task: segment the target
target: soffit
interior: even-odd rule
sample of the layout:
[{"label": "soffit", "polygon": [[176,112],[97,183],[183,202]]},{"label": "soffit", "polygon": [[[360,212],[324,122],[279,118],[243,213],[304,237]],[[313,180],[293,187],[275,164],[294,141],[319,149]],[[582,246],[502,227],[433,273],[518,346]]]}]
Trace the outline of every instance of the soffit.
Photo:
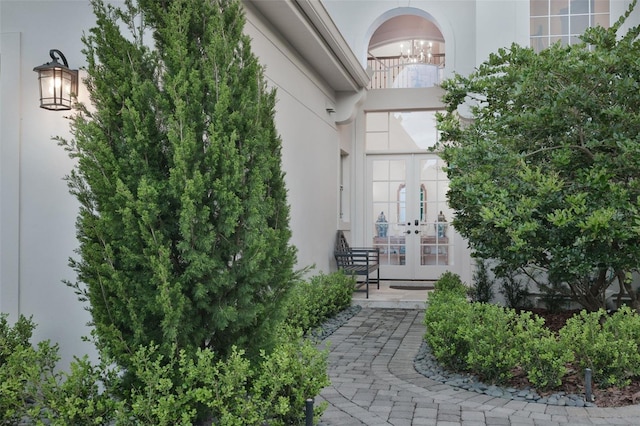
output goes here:
[{"label": "soffit", "polygon": [[316,0],[245,0],[263,15],[277,31],[281,33],[287,41],[297,52],[335,91],[358,91],[368,84],[369,78],[320,1]]}]

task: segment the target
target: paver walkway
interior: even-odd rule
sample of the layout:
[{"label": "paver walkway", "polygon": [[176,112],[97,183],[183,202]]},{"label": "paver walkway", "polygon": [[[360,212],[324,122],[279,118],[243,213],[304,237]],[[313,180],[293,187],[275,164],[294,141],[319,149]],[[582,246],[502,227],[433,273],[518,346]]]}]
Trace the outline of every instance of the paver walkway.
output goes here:
[{"label": "paver walkway", "polygon": [[454,388],[429,379],[415,371],[413,364],[424,334],[423,310],[363,308],[359,313],[326,340],[330,342],[329,373],[332,385],[324,389],[316,399],[315,404],[327,401],[329,405],[319,422],[323,426],[439,425],[453,425],[476,426],[485,425],[531,425],[550,426],[581,425],[640,425],[640,405],[619,408],[573,407],[563,407],[498,398]]}]

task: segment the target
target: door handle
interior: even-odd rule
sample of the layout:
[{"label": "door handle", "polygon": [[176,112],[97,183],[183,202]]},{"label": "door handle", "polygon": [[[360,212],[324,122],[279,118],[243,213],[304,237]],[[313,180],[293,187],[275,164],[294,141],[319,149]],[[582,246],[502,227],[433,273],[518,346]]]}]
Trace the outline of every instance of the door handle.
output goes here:
[{"label": "door handle", "polygon": [[418,226],[419,225],[419,221],[417,218],[414,223],[415,226]]},{"label": "door handle", "polygon": [[410,234],[411,232],[412,231],[408,230],[407,229],[406,234]]},{"label": "door handle", "polygon": [[419,234],[419,230],[415,230],[415,232],[414,230],[415,234]]}]

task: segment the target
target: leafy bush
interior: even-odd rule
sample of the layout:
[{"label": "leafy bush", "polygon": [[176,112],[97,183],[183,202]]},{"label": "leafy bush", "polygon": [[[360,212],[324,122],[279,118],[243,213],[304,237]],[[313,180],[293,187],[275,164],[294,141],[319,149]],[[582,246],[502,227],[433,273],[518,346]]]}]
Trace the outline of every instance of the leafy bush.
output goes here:
[{"label": "leafy bush", "polygon": [[466,368],[466,357],[469,350],[469,345],[463,332],[469,328],[471,306],[465,299],[466,289],[457,275],[446,273],[435,283],[435,291],[429,294],[427,307],[425,314],[424,322],[426,327],[425,340],[430,346],[434,355],[438,361],[449,368],[458,369]]},{"label": "leafy bush", "polygon": [[12,328],[8,326],[6,314],[0,314],[0,425],[15,425],[27,417],[37,424],[66,425],[72,424],[93,425],[109,424],[119,403],[100,390],[109,374],[106,369],[92,366],[86,357],[74,360],[70,366],[70,372],[63,372],[55,369],[59,358],[57,345],[53,345],[47,340],[39,342],[35,347],[30,341],[35,325],[31,320],[21,316]]},{"label": "leafy bush", "polygon": [[[229,425],[295,425],[305,423],[305,400],[316,395],[330,383],[327,374],[327,352],[318,350],[312,342],[302,338],[302,331],[284,327],[280,332],[280,340],[272,353],[266,354],[263,350],[259,365],[253,365],[246,359],[242,350],[234,348],[230,356],[224,360],[217,360],[211,350],[199,350],[195,360],[189,359],[182,350],[171,360],[164,360],[155,347],[141,348],[134,357],[135,374],[142,385],[133,389],[131,395],[118,419],[118,424],[159,425],[191,425],[198,421],[210,421],[214,424]],[[313,410],[318,419],[327,405],[317,405]],[[182,381],[179,385],[173,381],[173,370],[178,370]]]},{"label": "leafy bush", "polygon": [[451,292],[462,297],[466,295],[468,290],[464,283],[461,280],[460,276],[454,273],[447,271],[441,275],[434,285],[435,292]]},{"label": "leafy bush", "polygon": [[515,323],[514,337],[518,354],[518,363],[526,373],[529,381],[538,388],[543,389],[553,388],[560,385],[567,372],[566,364],[574,360],[574,356],[569,347],[548,329],[544,325],[544,319],[536,316],[532,316],[530,312],[523,312],[517,316]]},{"label": "leafy bush", "polygon": [[508,273],[501,278],[501,287],[499,291],[506,299],[507,306],[514,308],[527,308],[530,306],[530,302],[529,298],[530,294],[529,289],[527,284],[516,278],[514,273]]},{"label": "leafy bush", "polygon": [[518,349],[515,345],[515,334],[513,326],[517,315],[514,310],[505,308],[495,305],[480,303],[472,303],[470,313],[470,320],[466,322],[467,326],[459,331],[467,342],[469,349],[466,358],[466,367],[484,379],[494,382],[503,382],[511,377],[512,369],[517,366],[518,354]]},{"label": "leafy bush", "polygon": [[[285,424],[290,425],[303,424],[306,399],[315,396],[328,384],[326,351],[319,351],[312,342],[302,338],[302,334],[350,305],[354,285],[353,278],[338,272],[326,275],[321,274],[296,283],[284,305],[286,316],[285,323],[278,334],[277,343],[272,352],[261,351],[259,361],[252,363],[245,358],[243,352],[236,348],[226,360],[217,360],[211,351],[199,351],[195,360],[188,360],[183,352],[169,360],[164,359],[153,347],[140,349],[134,358],[135,372],[142,385],[133,390],[120,420],[133,419],[139,424],[192,424],[195,419],[203,420],[203,415],[216,424],[233,425],[268,424],[272,425]],[[326,405],[315,405],[314,417],[319,418]],[[172,372],[180,371],[178,381]]]},{"label": "leafy bush", "polygon": [[[246,394],[246,380],[250,373],[250,362],[243,357],[243,353],[235,348],[224,362],[215,360],[215,354],[210,350],[198,350],[195,360],[188,358],[183,350],[167,361],[157,350],[156,346],[140,348],[132,358],[133,372],[139,380],[140,385],[133,388],[123,410],[118,414],[118,424],[163,425],[192,425],[198,416],[198,406],[203,416],[207,407],[216,413],[218,421],[222,424],[239,424],[233,421],[240,415],[245,415],[248,424],[255,424],[259,415],[256,407],[250,407],[250,400]],[[178,385],[173,380],[173,370],[178,371],[183,382]]]},{"label": "leafy bush", "polygon": [[444,366],[457,370],[469,370],[488,380],[501,382],[509,378],[517,365],[523,367],[532,383],[543,388],[558,385],[566,372],[566,364],[574,357],[568,347],[559,341],[548,329],[544,328],[542,318],[532,318],[529,313],[518,315],[515,310],[482,303],[470,303],[465,300],[465,288],[456,274],[444,274],[436,284],[436,290],[429,295],[428,304],[425,314],[425,341],[429,344],[433,354]]},{"label": "leafy bush", "polygon": [[75,358],[69,368],[69,372],[46,370],[46,374],[42,376],[37,396],[33,405],[28,412],[29,418],[46,420],[46,424],[63,426],[70,425],[111,425],[115,414],[121,408],[121,402],[113,398],[107,391],[116,380],[116,373],[103,365],[93,365],[86,356],[82,358]]},{"label": "leafy bush", "polygon": [[33,375],[33,363],[28,360],[32,354],[31,347],[29,340],[32,334],[33,324],[30,319],[21,316],[12,328],[8,325],[7,314],[0,314],[0,413],[4,413],[0,416],[0,425],[17,424],[23,414],[26,396],[24,383],[27,378]]},{"label": "leafy bush", "polygon": [[5,357],[4,363],[0,365],[0,425],[12,425],[19,424],[20,420],[24,418],[33,407],[33,403],[39,395],[39,390],[41,382],[41,377],[45,374],[53,374],[53,369],[57,359],[57,347],[51,345],[47,342],[41,342],[36,349],[29,344],[27,346],[19,345],[14,347],[14,352]]},{"label": "leafy bush", "polygon": [[494,298],[493,283],[490,279],[489,274],[489,269],[485,260],[479,259],[477,263],[477,268],[474,272],[473,279],[473,284],[468,291],[468,295],[472,301],[488,303]]},{"label": "leafy bush", "polygon": [[575,354],[578,365],[582,368],[591,368],[594,381],[605,386],[613,385],[620,386],[629,385],[630,377],[640,375],[640,355],[638,342],[640,342],[640,317],[628,308],[624,307],[607,319],[607,314],[603,309],[589,313],[583,310],[580,314],[569,319],[564,327],[560,331],[560,336],[572,350]]},{"label": "leafy bush", "polygon": [[[282,334],[283,338],[272,355],[264,355],[258,374],[253,381],[252,394],[261,400],[265,406],[266,415],[264,417],[269,425],[303,425],[305,421],[305,411],[306,399],[319,394],[322,389],[330,384],[329,378],[327,374],[327,363],[328,351],[319,351],[311,341],[303,338],[300,330],[293,328],[285,328]],[[319,419],[326,408],[327,403],[314,405],[314,419]]]},{"label": "leafy bush", "polygon": [[284,308],[286,313],[286,323],[300,328],[305,332],[350,306],[355,283],[353,277],[345,275],[342,271],[329,274],[321,274],[311,277],[310,281],[298,281],[291,291]]},{"label": "leafy bush", "polygon": [[14,326],[9,326],[8,321],[8,314],[0,313],[0,366],[6,363],[7,360],[17,348],[30,346],[30,340],[35,326],[31,319],[20,315]]}]

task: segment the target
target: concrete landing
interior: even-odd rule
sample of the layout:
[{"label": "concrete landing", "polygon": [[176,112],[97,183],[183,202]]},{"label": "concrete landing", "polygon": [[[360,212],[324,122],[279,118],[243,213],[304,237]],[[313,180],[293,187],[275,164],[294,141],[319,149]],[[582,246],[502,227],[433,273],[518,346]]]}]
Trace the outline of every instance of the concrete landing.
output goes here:
[{"label": "concrete landing", "polygon": [[[379,291],[375,285],[369,287],[369,298],[367,299],[364,292],[359,291],[353,292],[352,305],[359,305],[364,308],[399,309],[417,309],[421,310],[425,308],[425,304],[428,292],[433,291],[433,282],[399,281],[386,281],[381,281]],[[424,289],[428,287],[431,289]]]}]

